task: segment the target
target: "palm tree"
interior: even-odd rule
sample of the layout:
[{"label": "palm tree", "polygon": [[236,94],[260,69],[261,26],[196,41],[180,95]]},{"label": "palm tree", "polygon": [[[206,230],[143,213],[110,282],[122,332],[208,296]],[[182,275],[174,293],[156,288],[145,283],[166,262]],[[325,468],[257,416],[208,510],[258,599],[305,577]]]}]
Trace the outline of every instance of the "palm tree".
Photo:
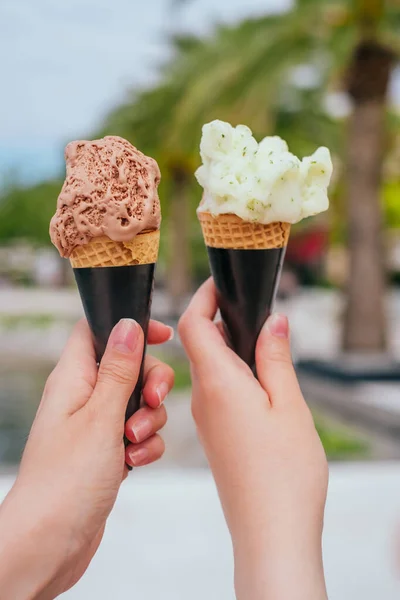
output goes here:
[{"label": "palm tree", "polygon": [[359,39],[350,58],[346,81],[347,91],[353,102],[353,109],[348,124],[347,163],[347,173],[350,267],[351,276],[348,285],[348,300],[345,314],[343,344],[345,350],[350,351],[368,350],[373,352],[386,350],[385,297],[385,256],[382,238],[382,218],[380,200],[385,139],[385,123],[387,99],[391,70],[396,60],[394,49],[381,41],[379,27],[384,15],[384,1],[361,2],[357,14]]},{"label": "palm tree", "polygon": [[160,190],[163,218],[167,225],[167,275],[166,279],[171,315],[179,315],[186,296],[191,290],[191,217],[194,213],[194,203],[188,201],[191,195],[189,191],[193,184],[193,173],[198,163],[197,136],[181,134],[177,135],[179,128],[175,126],[175,108],[184,94],[189,81],[186,64],[191,61],[192,52],[203,42],[193,37],[175,37],[172,42],[175,55],[174,60],[164,68],[160,84],[151,89],[132,96],[126,103],[110,113],[105,122],[101,135],[109,133],[122,135],[158,161],[163,175]]},{"label": "palm tree", "polygon": [[220,28],[208,44],[199,45],[192,54],[192,70],[196,77],[174,110],[179,116],[175,125],[186,131],[200,121],[218,115],[249,123],[256,132],[275,130],[279,120],[277,108],[287,96],[291,72],[295,65],[311,65],[322,89],[333,89],[339,85],[351,100],[352,108],[347,125],[347,138],[344,151],[346,170],[348,218],[348,243],[350,254],[350,270],[343,333],[343,350],[353,352],[379,352],[386,349],[385,303],[385,263],[382,240],[382,222],[380,198],[385,136],[385,118],[390,78],[397,59],[397,51],[400,46],[400,8],[396,0],[344,0],[337,2],[326,0],[297,0],[292,10],[282,14],[247,21],[234,28]]},{"label": "palm tree", "polygon": [[[167,224],[167,285],[173,312],[180,313],[182,300],[191,289],[191,246],[195,208],[198,203],[199,189],[192,175],[199,162],[198,148],[202,123],[217,117],[238,123],[242,121],[250,124],[259,136],[275,132],[286,138],[295,152],[306,153],[312,152],[316,144],[323,144],[328,136],[335,148],[339,147],[340,133],[336,123],[322,110],[320,90],[298,90],[289,83],[285,86],[288,97],[266,106],[258,102],[261,90],[255,86],[255,93],[247,95],[245,103],[240,96],[237,102],[226,102],[224,96],[220,99],[215,98],[214,92],[222,73],[213,74],[209,81],[208,76],[218,61],[220,52],[218,43],[214,45],[191,36],[178,36],[173,39],[174,58],[162,71],[160,84],[149,90],[133,94],[126,103],[110,113],[99,136],[110,133],[122,135],[158,160],[163,174],[160,192],[164,220]],[[231,43],[232,31],[228,28],[220,28],[217,33]],[[244,29],[247,34],[246,23]]]}]

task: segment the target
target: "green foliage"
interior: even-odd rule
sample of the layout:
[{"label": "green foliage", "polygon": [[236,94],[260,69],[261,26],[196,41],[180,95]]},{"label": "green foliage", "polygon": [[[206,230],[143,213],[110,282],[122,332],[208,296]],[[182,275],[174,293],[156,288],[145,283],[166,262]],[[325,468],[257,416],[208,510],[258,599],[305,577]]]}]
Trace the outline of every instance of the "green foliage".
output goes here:
[{"label": "green foliage", "polygon": [[49,222],[55,211],[56,201],[62,185],[61,181],[56,180],[41,183],[32,187],[14,187],[7,190],[0,196],[0,243],[7,243],[17,239],[24,239],[39,245],[50,245],[49,230]]},{"label": "green foliage", "polygon": [[23,329],[28,328],[42,329],[47,328],[55,322],[55,316],[48,314],[28,314],[24,315],[0,315],[0,328],[7,330]]},{"label": "green foliage", "polygon": [[[170,226],[168,205],[174,193],[174,173],[177,169],[187,175],[187,200],[190,204],[193,222],[190,226],[196,272],[203,273],[206,263],[204,250],[201,246],[195,211],[201,192],[192,175],[199,162],[198,147],[203,123],[215,118],[227,120],[234,124],[247,123],[258,138],[274,134],[286,138],[291,150],[301,156],[313,152],[318,145],[328,145],[336,155],[342,155],[344,144],[344,124],[327,113],[324,103],[327,91],[341,87],[346,65],[367,19],[371,31],[396,50],[400,45],[398,30],[400,10],[394,0],[386,2],[384,15],[381,0],[297,0],[292,9],[284,13],[245,20],[237,25],[216,27],[212,36],[201,38],[191,35],[180,35],[171,37],[172,56],[160,70],[159,82],[150,89],[128,94],[126,101],[107,116],[101,131],[94,132],[93,137],[109,134],[121,135],[158,160],[163,175],[160,189],[164,226]],[[54,210],[61,182],[45,182],[27,190],[17,187],[8,191],[0,200],[0,242],[22,237],[41,244],[48,243],[48,222]],[[384,192],[388,223],[398,223],[394,188],[388,187]],[[293,69],[304,65],[314,73],[316,82],[303,86],[302,76],[294,78]],[[340,197],[336,203],[334,220],[343,223],[343,201]],[[163,235],[161,262],[166,260],[165,239]],[[343,227],[339,227],[335,239],[343,238]]]},{"label": "green foliage", "polygon": [[191,387],[191,382],[190,369],[188,361],[183,356],[182,358],[169,361],[170,366],[174,369],[175,375],[175,380],[174,389],[179,390],[183,390],[187,389]]},{"label": "green foliage", "polygon": [[383,188],[383,196],[385,215],[385,220],[387,225],[391,228],[400,228],[400,181],[386,182]]},{"label": "green foliage", "polygon": [[369,452],[369,448],[367,443],[354,435],[348,428],[333,426],[326,420],[318,416],[315,417],[316,427],[328,458],[331,460],[358,459],[367,457]]}]

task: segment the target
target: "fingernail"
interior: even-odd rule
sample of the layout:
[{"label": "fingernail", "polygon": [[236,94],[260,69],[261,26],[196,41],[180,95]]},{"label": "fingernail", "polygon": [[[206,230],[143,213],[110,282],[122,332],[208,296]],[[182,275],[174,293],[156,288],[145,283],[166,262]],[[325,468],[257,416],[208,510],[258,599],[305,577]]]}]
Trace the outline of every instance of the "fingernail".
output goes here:
[{"label": "fingernail", "polygon": [[159,404],[161,405],[165,399],[169,391],[169,387],[167,383],[165,382],[161,382],[156,389],[156,393],[157,393],[159,400]]},{"label": "fingernail", "polygon": [[149,457],[149,451],[145,448],[136,448],[138,449],[133,449],[129,451],[129,457],[131,462],[133,466],[140,466],[144,464],[148,461]]},{"label": "fingernail", "polygon": [[289,325],[287,317],[283,314],[275,313],[269,317],[266,324],[269,331],[274,336],[287,339],[289,336]]},{"label": "fingernail", "polygon": [[134,423],[133,423],[131,428],[136,441],[139,442],[145,439],[151,434],[152,430],[152,424],[150,420],[146,419],[142,419]]},{"label": "fingernail", "polygon": [[111,347],[121,352],[130,353],[134,351],[137,344],[139,331],[139,325],[134,319],[121,319],[111,332],[110,341]]},{"label": "fingernail", "polygon": [[173,328],[168,326],[168,327],[170,331],[168,341],[172,340],[174,337],[174,333],[175,333]]}]

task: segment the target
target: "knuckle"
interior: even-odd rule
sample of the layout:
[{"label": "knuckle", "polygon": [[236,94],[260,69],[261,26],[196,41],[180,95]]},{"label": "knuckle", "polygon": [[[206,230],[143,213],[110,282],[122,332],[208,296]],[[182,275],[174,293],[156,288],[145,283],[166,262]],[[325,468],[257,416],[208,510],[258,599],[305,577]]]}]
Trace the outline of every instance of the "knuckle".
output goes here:
[{"label": "knuckle", "polygon": [[293,363],[290,355],[283,349],[278,347],[279,348],[272,348],[268,355],[263,357],[264,362],[271,363],[282,363],[287,365],[291,367]]},{"label": "knuckle", "polygon": [[46,397],[50,395],[54,392],[57,385],[58,380],[59,376],[59,371],[58,366],[56,366],[49,375],[45,384],[43,395],[44,396]]},{"label": "knuckle", "polygon": [[167,422],[168,417],[167,412],[167,411],[164,405],[160,405],[162,406],[157,410],[161,411],[159,413],[159,423],[160,427],[164,427],[164,426]]},{"label": "knuckle", "polygon": [[174,385],[175,381],[175,373],[174,369],[170,366],[169,365],[165,365],[165,374],[166,378],[170,381],[172,386]]},{"label": "knuckle", "polygon": [[182,341],[184,341],[186,334],[186,333],[188,326],[188,311],[186,311],[180,318],[178,324],[178,333]]},{"label": "knuckle", "polygon": [[98,381],[105,383],[111,382],[120,385],[125,385],[129,384],[133,382],[133,370],[131,364],[122,360],[112,360],[100,366],[98,377]]},{"label": "knuckle", "polygon": [[172,367],[164,362],[158,361],[150,367],[147,373],[147,379],[151,376],[157,379],[162,378],[162,381],[166,381],[168,382],[172,381],[172,385],[174,383],[175,373]]},{"label": "knuckle", "polygon": [[199,426],[201,419],[202,414],[201,407],[200,403],[198,402],[193,398],[192,397],[191,409],[191,413],[194,421],[197,426]]},{"label": "knuckle", "polygon": [[165,453],[165,449],[166,449],[165,443],[162,437],[157,435],[157,453],[160,457]]},{"label": "knuckle", "polygon": [[87,326],[87,322],[85,318],[83,316],[82,318],[78,320],[75,324],[73,328],[73,332],[74,334],[81,333]]}]

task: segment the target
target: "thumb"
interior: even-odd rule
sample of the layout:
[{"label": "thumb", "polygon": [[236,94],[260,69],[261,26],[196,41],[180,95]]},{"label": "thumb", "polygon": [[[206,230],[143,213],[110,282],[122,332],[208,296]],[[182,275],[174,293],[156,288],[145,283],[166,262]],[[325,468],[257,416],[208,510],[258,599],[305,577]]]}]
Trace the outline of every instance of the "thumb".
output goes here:
[{"label": "thumb", "polygon": [[144,338],[142,329],[137,322],[132,319],[121,319],[112,331],[105,352],[100,364],[95,388],[90,401],[95,407],[96,412],[103,414],[112,415],[123,420],[128,401],[138,380],[143,354]]},{"label": "thumb", "polygon": [[289,336],[289,324],[286,316],[279,314],[272,314],[267,320],[262,329],[257,342],[256,351],[256,363],[257,375],[260,383],[267,393],[270,399],[272,406],[282,405],[288,403],[295,396],[302,396],[295,371],[293,365],[291,356]]}]

